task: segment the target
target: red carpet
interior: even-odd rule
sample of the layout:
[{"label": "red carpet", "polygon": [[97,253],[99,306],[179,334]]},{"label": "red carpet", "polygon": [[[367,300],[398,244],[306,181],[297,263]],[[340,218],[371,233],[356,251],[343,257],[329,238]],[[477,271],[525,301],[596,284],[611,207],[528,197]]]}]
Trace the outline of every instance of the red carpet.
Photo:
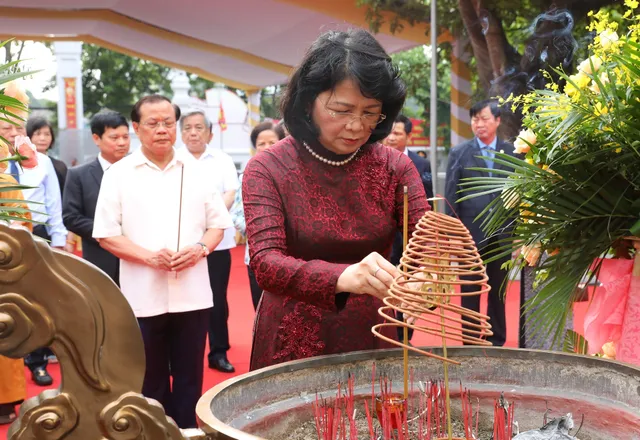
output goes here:
[{"label": "red carpet", "polygon": [[[232,267],[228,298],[230,310],[229,327],[231,348],[228,354],[229,361],[236,367],[236,374],[224,374],[207,368],[205,359],[205,370],[203,392],[219,383],[236,375],[246,373],[249,367],[249,362],[254,314],[250,293],[246,267],[243,262],[244,256],[244,246],[232,249]],[[507,313],[508,327],[507,346],[516,348],[518,340],[519,283],[515,282],[510,285],[507,297]],[[575,309],[575,328],[581,332],[587,303],[578,303]],[[411,342],[415,345],[439,345],[437,338],[420,334],[416,334]],[[45,389],[35,385],[31,380],[29,371],[25,368],[25,372],[27,379],[27,389],[29,397],[36,395]],[[51,365],[48,370],[54,378],[53,388],[59,386],[60,372],[58,365]],[[8,426],[0,426],[0,438],[6,439]],[[481,307],[486,308],[486,300]]]}]

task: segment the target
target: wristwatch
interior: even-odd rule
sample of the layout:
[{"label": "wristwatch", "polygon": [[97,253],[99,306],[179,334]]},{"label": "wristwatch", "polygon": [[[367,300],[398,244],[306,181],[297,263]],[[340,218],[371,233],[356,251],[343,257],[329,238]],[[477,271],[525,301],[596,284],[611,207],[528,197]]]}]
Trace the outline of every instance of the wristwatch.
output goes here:
[{"label": "wristwatch", "polygon": [[209,254],[210,253],[208,248],[205,244],[201,242],[197,242],[196,244],[201,246],[203,249],[204,253],[204,257],[207,257]]}]

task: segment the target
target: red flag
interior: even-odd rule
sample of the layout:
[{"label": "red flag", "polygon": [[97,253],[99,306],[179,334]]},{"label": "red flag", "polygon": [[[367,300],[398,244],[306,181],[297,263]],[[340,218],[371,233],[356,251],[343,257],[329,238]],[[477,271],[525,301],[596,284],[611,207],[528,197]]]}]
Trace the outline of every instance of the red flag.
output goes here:
[{"label": "red flag", "polygon": [[220,128],[221,131],[225,131],[227,128],[226,120],[223,107],[222,104],[222,102],[220,102],[219,120],[218,121]]}]

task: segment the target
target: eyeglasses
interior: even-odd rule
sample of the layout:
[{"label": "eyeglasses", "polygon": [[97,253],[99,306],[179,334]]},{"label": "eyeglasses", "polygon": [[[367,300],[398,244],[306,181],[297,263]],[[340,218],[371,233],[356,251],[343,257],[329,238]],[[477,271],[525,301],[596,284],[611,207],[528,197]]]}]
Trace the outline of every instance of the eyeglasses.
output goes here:
[{"label": "eyeglasses", "polygon": [[141,124],[152,130],[156,130],[161,125],[168,129],[173,129],[176,125],[176,121],[147,121]]},{"label": "eyeglasses", "polygon": [[366,113],[361,116],[351,112],[341,111],[337,111],[331,110],[325,106],[324,108],[331,117],[338,122],[343,123],[346,125],[351,123],[357,119],[359,119],[363,125],[369,126],[374,126],[380,123],[386,119],[386,115],[379,113]]}]

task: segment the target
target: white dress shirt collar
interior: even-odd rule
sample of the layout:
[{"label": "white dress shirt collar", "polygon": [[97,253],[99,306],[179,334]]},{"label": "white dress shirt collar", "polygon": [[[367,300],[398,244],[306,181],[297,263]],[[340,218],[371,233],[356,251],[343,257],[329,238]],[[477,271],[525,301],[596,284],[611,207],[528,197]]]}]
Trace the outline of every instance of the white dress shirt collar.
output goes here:
[{"label": "white dress shirt collar", "polygon": [[215,152],[211,147],[207,146],[206,145],[205,149],[198,159],[190,152],[186,146],[185,146],[177,150],[180,154],[184,155],[188,158],[195,159],[193,160],[199,161],[203,161],[207,159],[208,157],[215,158]]},{"label": "white dress shirt collar", "polygon": [[99,153],[98,158],[98,160],[102,168],[103,172],[107,170],[112,164],[112,163],[107,160],[101,153]]},{"label": "white dress shirt collar", "polygon": [[144,165],[154,168],[161,171],[166,171],[179,164],[182,165],[185,159],[182,155],[178,153],[174,146],[173,151],[173,157],[166,167],[162,170],[148,158],[144,154],[140,148],[132,154],[133,158],[132,157],[133,166],[136,167]]}]

